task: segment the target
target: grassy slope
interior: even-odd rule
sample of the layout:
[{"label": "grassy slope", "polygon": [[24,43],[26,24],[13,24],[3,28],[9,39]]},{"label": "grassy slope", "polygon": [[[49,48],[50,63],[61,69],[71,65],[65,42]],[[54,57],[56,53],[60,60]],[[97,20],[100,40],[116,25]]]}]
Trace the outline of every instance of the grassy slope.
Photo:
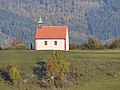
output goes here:
[{"label": "grassy slope", "polygon": [[18,51],[16,50],[11,51],[13,50],[7,51],[9,50],[5,51],[0,51],[0,65],[5,65],[3,64],[7,65],[5,64],[12,65],[16,65],[20,67],[20,68],[29,72],[31,71],[28,71],[33,69],[31,69],[32,67],[35,63],[46,59],[45,57],[49,57],[46,55],[49,55],[49,51],[47,52],[39,51],[41,52],[37,51],[32,51],[28,50],[30,51],[26,50],[25,51],[23,50]]},{"label": "grassy slope", "polygon": [[84,50],[80,51],[72,51],[68,54],[66,55],[70,58],[80,60],[120,60],[120,50]]},{"label": "grassy slope", "polygon": [[[32,51],[28,50],[22,51],[23,50],[19,51],[15,50],[13,51],[9,50],[11,51],[0,51],[0,66],[6,64],[12,65],[16,65],[19,66],[20,69],[25,71],[29,73],[32,72],[32,68],[36,62],[43,61],[41,60],[46,60],[47,58],[51,53],[51,51]],[[119,62],[120,60],[120,50],[101,50],[97,51],[91,50],[79,51],[75,50],[77,51],[72,51],[64,53],[66,54],[66,58],[70,59],[71,60],[94,60],[100,62],[98,61],[103,61],[103,62],[107,60],[109,61],[110,59],[110,61]],[[97,75],[95,75],[95,77],[84,85],[85,86],[73,87],[67,88],[67,90],[119,90],[120,86],[120,73],[118,73],[116,78],[111,77],[107,75],[101,74],[101,73]],[[5,84],[0,82],[0,90],[10,90],[10,87],[6,85]]]},{"label": "grassy slope", "polygon": [[68,90],[120,90],[120,72],[119,75],[115,78],[112,77],[104,74],[95,75],[97,76],[92,80],[84,85],[85,86],[72,87],[65,89]]}]

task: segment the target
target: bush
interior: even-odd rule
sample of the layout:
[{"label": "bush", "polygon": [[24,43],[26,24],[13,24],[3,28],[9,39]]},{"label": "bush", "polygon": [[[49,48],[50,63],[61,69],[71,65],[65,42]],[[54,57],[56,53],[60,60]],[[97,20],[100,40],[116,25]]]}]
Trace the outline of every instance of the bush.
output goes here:
[{"label": "bush", "polygon": [[15,50],[15,47],[11,46],[7,46],[9,47],[4,48],[4,50]]},{"label": "bush", "polygon": [[8,74],[12,82],[13,80],[13,82],[18,79],[19,79],[20,75],[20,71],[15,67],[11,67],[8,72]]},{"label": "bush", "polygon": [[18,45],[12,46],[12,45],[5,48],[3,49],[8,50],[26,50],[27,48],[28,47],[24,44],[16,44]]},{"label": "bush", "polygon": [[12,66],[4,66],[3,68],[2,66],[1,72],[2,70],[2,75],[5,80],[10,80],[8,81],[14,82],[14,81],[19,79],[20,75],[20,72],[16,67]]},{"label": "bush", "polygon": [[16,46],[15,44],[15,49],[18,50],[26,50],[27,48],[28,47],[24,44],[17,44]]},{"label": "bush", "polygon": [[83,44],[79,45],[70,44],[70,50],[83,49],[88,49],[87,44]]},{"label": "bush", "polygon": [[5,50],[23,50],[27,49],[27,46],[20,41],[17,37],[14,37],[11,45],[5,48]]},{"label": "bush", "polygon": [[118,48],[120,48],[120,39],[116,39],[118,40],[113,41],[111,45],[110,46],[111,49]]},{"label": "bush", "polygon": [[4,80],[6,80],[10,81],[10,78],[8,74],[9,70],[11,67],[9,66],[3,66],[1,69],[1,74]]},{"label": "bush", "polygon": [[0,50],[2,50],[2,47],[0,45]]},{"label": "bush", "polygon": [[76,45],[72,44],[69,45],[70,50],[74,50],[77,49]]},{"label": "bush", "polygon": [[84,44],[78,45],[70,44],[70,50],[81,49],[88,49],[86,50],[91,49],[103,49],[103,47],[101,43],[98,39],[93,38],[89,38],[87,43],[82,43]]},{"label": "bush", "polygon": [[101,44],[99,40],[94,38],[89,38],[88,41],[87,45],[88,49],[101,49]]},{"label": "bush", "polygon": [[78,47],[81,49],[88,49],[88,48],[87,44],[82,44]]},{"label": "bush", "polygon": [[47,62],[46,63],[42,62],[38,64],[41,66],[38,67],[37,65],[38,69],[36,67],[34,70],[35,72],[38,76],[40,80],[40,86],[43,87],[47,87],[45,88],[50,87],[63,87],[66,77],[67,72],[68,74],[69,68],[69,64],[66,60],[65,62],[64,53],[60,51],[53,51],[51,56],[49,57]]}]

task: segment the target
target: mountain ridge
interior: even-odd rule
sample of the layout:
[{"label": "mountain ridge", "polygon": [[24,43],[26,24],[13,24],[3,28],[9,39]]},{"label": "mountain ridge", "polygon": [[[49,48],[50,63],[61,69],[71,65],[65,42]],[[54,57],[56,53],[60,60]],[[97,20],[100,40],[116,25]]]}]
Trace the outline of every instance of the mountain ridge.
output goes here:
[{"label": "mountain ridge", "polygon": [[29,48],[31,43],[33,43],[34,44],[37,21],[39,20],[39,16],[42,16],[42,18],[44,25],[50,25],[54,26],[61,25],[65,25],[69,27],[69,31],[70,41],[71,44],[78,44],[85,43],[89,37],[94,37],[99,39],[102,41],[112,40],[115,39],[120,38],[120,1],[118,0],[70,0],[64,0],[66,1],[61,0],[57,1],[57,0],[46,1],[42,0],[11,0],[9,1],[5,0],[1,0],[0,3],[0,28],[1,32],[10,37],[18,37],[22,42],[27,44]]}]

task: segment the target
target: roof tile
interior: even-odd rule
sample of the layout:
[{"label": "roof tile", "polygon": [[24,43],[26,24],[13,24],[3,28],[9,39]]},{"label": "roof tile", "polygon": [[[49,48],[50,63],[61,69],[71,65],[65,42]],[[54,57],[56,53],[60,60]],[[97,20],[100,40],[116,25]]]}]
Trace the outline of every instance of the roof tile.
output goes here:
[{"label": "roof tile", "polygon": [[51,39],[50,38],[54,39],[58,38],[56,39],[61,39],[61,38],[65,39],[66,37],[67,26],[44,26],[41,28],[37,28],[36,33],[36,39],[47,39],[45,38],[49,39],[47,38]]}]

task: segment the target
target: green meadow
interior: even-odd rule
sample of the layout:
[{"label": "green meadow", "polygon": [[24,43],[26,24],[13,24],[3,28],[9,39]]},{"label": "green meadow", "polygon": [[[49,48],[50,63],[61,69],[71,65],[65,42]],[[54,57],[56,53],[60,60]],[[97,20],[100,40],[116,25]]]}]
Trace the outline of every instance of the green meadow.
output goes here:
[{"label": "green meadow", "polygon": [[[66,59],[73,62],[77,62],[76,65],[81,66],[83,62],[86,62],[84,66],[88,68],[88,73],[89,71],[91,75],[92,73],[92,78],[88,78],[90,79],[84,82],[84,83],[77,86],[73,86],[65,88],[64,90],[120,90],[120,50],[119,50],[115,49],[117,50],[73,50],[65,52],[66,51],[64,51]],[[52,51],[44,51],[26,50],[1,50],[0,53],[0,67],[4,66],[5,65],[13,65],[17,66],[20,70],[28,73],[33,73],[33,68],[37,62],[43,61],[47,61],[47,59],[51,54]],[[12,88],[7,84],[6,84],[4,80],[0,77],[0,90],[15,90]],[[102,72],[98,72],[98,70],[96,70],[96,66],[97,68],[98,66],[102,68],[103,69]],[[109,76],[109,73],[113,72],[114,70],[116,75],[114,78],[111,74]],[[43,90],[40,88],[36,87],[36,89],[32,89],[31,87],[31,90]]]}]

